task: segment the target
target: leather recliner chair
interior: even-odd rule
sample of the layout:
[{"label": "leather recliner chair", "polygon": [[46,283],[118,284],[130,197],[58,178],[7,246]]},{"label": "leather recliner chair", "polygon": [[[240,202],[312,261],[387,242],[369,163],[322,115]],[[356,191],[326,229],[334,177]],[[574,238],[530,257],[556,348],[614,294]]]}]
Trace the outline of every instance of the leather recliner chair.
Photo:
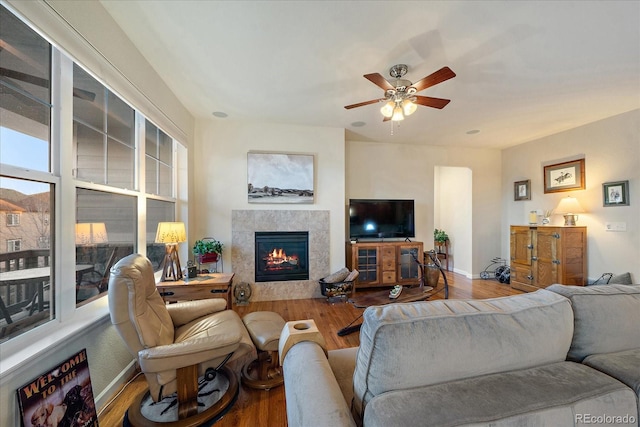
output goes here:
[{"label": "leather recliner chair", "polygon": [[[226,310],[226,301],[222,298],[165,304],[156,287],[152,265],[144,255],[132,254],[120,260],[111,270],[108,293],[111,320],[130,352],[136,359],[147,380],[151,399],[156,402],[177,392],[179,420],[191,420],[184,425],[198,425],[215,417],[224,411],[234,402],[239,389],[236,373],[224,365],[256,350],[240,317],[232,310]],[[226,394],[212,407],[198,413],[198,376],[211,379],[219,373],[228,377],[229,386]],[[146,424],[146,418],[140,414],[140,406],[147,393],[143,391],[129,408],[128,419],[133,424]]]}]

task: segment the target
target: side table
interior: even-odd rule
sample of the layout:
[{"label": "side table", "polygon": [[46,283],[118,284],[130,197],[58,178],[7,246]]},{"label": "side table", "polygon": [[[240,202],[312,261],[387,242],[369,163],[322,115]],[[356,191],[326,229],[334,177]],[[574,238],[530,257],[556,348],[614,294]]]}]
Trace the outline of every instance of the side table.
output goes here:
[{"label": "side table", "polygon": [[206,274],[201,274],[194,278],[175,281],[166,281],[157,283],[157,289],[165,302],[186,301],[213,298],[223,298],[227,300],[227,309],[232,309],[232,284],[234,273],[210,273]]}]

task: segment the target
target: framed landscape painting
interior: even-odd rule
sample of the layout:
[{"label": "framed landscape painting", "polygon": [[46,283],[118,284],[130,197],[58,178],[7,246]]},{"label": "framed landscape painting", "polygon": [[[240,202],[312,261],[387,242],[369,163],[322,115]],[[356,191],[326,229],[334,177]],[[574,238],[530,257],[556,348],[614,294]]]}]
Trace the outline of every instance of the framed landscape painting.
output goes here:
[{"label": "framed landscape painting", "polygon": [[310,154],[293,154],[249,152],[247,160],[248,186],[248,203],[309,204],[314,203],[314,156]]},{"label": "framed landscape painting", "polygon": [[544,166],[544,193],[550,193],[585,189],[585,159],[581,159],[567,162]]}]

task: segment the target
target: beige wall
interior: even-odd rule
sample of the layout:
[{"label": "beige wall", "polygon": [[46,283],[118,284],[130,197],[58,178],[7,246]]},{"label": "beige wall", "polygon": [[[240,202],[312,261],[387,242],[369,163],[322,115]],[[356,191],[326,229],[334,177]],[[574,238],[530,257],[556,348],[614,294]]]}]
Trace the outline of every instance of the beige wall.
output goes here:
[{"label": "beige wall", "polygon": [[[376,143],[349,141],[347,145],[346,168],[346,198],[406,198],[415,200],[416,214],[416,240],[424,242],[427,249],[432,247],[434,224],[434,187],[435,167],[440,166],[465,167],[471,170],[472,182],[469,206],[473,207],[470,229],[472,246],[468,253],[472,254],[463,274],[477,275],[490,259],[500,254],[500,203],[501,199],[500,186],[500,150],[494,149],[453,148],[443,147]],[[466,249],[460,247],[461,254]]]},{"label": "beige wall", "polygon": [[[344,266],[344,237],[345,231],[344,210],[345,190],[344,129],[324,128],[210,119],[198,121],[196,125],[196,140],[191,171],[194,181],[190,209],[194,214],[194,221],[190,229],[190,242],[203,237],[214,237],[224,243],[223,259],[225,272],[233,271],[231,260],[231,211],[240,209],[271,210],[330,210],[330,269],[334,271]],[[260,151],[313,154],[315,158],[315,199],[313,204],[255,204],[247,202],[247,155],[248,151]]]},{"label": "beige wall", "polygon": [[[508,224],[527,224],[529,210],[554,209],[560,199],[568,195],[575,196],[587,213],[579,215],[578,225],[587,225],[588,245],[588,275],[593,281],[606,272],[618,273],[631,272],[636,284],[640,281],[640,175],[640,109],[629,112],[554,135],[504,150],[502,161],[502,202],[504,219],[502,229],[502,255],[508,258],[509,246]],[[543,166],[571,160],[585,158],[586,190],[544,194]],[[630,206],[612,207],[603,207],[602,182],[630,180]],[[532,195],[531,200],[515,202],[513,198],[513,182],[530,178]],[[627,222],[627,232],[605,232],[605,222]],[[553,215],[551,225],[563,225],[562,215]]]}]

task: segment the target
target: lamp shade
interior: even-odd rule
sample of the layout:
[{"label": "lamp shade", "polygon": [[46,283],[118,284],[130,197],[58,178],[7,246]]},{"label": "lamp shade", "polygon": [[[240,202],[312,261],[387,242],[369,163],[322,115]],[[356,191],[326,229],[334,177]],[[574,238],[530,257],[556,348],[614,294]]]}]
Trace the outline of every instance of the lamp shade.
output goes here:
[{"label": "lamp shade", "polygon": [[562,198],[554,211],[559,214],[568,214],[583,213],[585,212],[579,203],[576,198],[568,196],[569,197]]},{"label": "lamp shade", "polygon": [[395,103],[394,101],[389,101],[381,108],[381,112],[384,117],[391,118],[393,114]]},{"label": "lamp shade", "polygon": [[393,115],[391,119],[393,121],[399,121],[404,120],[404,117],[403,110],[401,106],[396,106],[394,110]]},{"label": "lamp shade", "polygon": [[577,213],[581,213],[585,212],[576,199],[572,197],[566,197],[561,199],[555,211],[559,214],[563,214],[565,221],[564,226],[575,226],[578,219]]},{"label": "lamp shade", "polygon": [[108,238],[105,223],[75,223],[75,239],[76,245],[86,245],[108,243]]},{"label": "lamp shade", "polygon": [[186,233],[185,226],[183,222],[160,222],[157,228],[157,232],[155,240],[155,243],[178,243],[186,241]]},{"label": "lamp shade", "polygon": [[417,107],[417,105],[409,99],[404,99],[406,100],[402,101],[402,105],[403,111],[405,116],[408,116],[412,114],[416,111]]}]

